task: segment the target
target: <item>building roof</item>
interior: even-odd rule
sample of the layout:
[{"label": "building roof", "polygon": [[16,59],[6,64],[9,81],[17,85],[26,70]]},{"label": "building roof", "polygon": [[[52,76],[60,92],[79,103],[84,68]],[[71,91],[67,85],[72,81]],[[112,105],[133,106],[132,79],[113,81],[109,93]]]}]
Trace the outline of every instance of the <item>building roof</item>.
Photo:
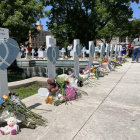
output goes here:
[{"label": "building roof", "polygon": [[40,20],[36,22],[36,25],[41,25],[41,20]]}]

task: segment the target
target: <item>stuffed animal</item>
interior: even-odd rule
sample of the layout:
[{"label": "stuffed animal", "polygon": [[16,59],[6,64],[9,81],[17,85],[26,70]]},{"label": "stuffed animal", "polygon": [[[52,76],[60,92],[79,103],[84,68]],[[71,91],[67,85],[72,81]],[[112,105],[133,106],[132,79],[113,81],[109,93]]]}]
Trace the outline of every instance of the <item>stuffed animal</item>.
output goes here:
[{"label": "stuffed animal", "polygon": [[49,78],[47,81],[48,85],[47,83],[47,89],[52,93],[53,93],[57,92],[59,88],[55,82],[55,79],[53,78]]},{"label": "stuffed animal", "polygon": [[0,128],[0,132],[4,135],[6,135],[10,133],[10,134],[15,135],[19,132],[19,126],[16,124],[21,122],[22,121],[15,119],[17,118],[11,117],[7,119],[4,120],[6,121],[8,125],[4,127],[2,127]]},{"label": "stuffed animal", "polygon": [[48,96],[45,100],[46,103],[52,104],[52,102],[54,98],[54,96],[52,95],[50,96]]}]

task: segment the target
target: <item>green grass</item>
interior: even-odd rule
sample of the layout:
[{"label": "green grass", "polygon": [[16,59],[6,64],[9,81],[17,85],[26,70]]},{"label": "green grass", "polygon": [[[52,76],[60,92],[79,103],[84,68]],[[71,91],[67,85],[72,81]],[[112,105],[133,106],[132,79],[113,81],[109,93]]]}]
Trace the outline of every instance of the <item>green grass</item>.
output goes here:
[{"label": "green grass", "polygon": [[47,87],[45,86],[40,86],[39,87],[38,82],[35,82],[35,83],[28,86],[19,88],[20,89],[16,89],[13,91],[10,92],[14,92],[19,93],[20,100],[21,100],[37,93],[38,93],[38,89],[42,87],[45,88]]}]

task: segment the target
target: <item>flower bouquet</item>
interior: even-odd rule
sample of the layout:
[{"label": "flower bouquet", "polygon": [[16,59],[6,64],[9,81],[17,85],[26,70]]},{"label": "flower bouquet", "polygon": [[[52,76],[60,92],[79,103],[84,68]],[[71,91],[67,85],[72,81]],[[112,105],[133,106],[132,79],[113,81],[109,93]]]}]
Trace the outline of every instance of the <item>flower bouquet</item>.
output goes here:
[{"label": "flower bouquet", "polygon": [[75,100],[81,97],[82,94],[88,95],[87,93],[83,91],[72,86],[71,85],[69,80],[67,79],[69,79],[68,75],[64,74],[60,75],[56,77],[56,82],[59,88],[59,90],[57,91],[53,101],[53,103],[56,107],[57,106],[64,102],[65,102],[66,105],[68,101],[70,102],[71,100]]},{"label": "flower bouquet", "polygon": [[20,120],[21,120],[22,124],[25,125],[30,128],[33,129],[37,126],[36,125],[46,126],[46,124],[47,120],[43,117],[41,115],[34,113],[36,112],[31,111],[31,109],[26,107],[26,106],[19,98],[18,94],[16,93],[9,93],[9,96],[4,95],[3,98],[0,98],[0,121],[3,122],[5,118],[6,119],[10,117],[15,117]]}]

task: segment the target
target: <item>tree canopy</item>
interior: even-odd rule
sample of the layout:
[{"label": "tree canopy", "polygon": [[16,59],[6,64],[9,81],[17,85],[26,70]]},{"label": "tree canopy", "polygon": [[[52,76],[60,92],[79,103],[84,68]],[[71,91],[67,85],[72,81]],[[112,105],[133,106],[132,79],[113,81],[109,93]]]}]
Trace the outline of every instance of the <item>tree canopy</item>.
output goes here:
[{"label": "tree canopy", "polygon": [[[105,27],[111,22],[116,23],[120,20],[125,17],[126,19],[132,18],[133,11],[130,7],[130,2],[139,2],[139,0],[62,0],[42,0],[44,5],[51,5],[52,7],[51,11],[49,15],[49,22],[47,22],[48,29],[53,29],[53,28],[57,30],[61,29],[66,25],[67,25],[67,29],[65,33],[69,37],[67,41],[71,41],[73,39],[70,37],[74,37],[76,39],[80,39],[81,43],[87,46],[85,47],[88,48],[88,41],[96,39],[97,36],[100,30],[101,30]],[[56,25],[57,23],[57,27],[56,29]]]},{"label": "tree canopy", "polygon": [[9,29],[10,36],[16,39],[18,43],[24,42],[28,40],[29,36],[29,31],[32,30],[32,34],[33,36],[35,32],[37,32],[35,25],[36,21],[43,17],[44,17],[44,8],[42,2],[38,0],[39,1],[35,0],[0,0],[0,27],[7,28]]}]

